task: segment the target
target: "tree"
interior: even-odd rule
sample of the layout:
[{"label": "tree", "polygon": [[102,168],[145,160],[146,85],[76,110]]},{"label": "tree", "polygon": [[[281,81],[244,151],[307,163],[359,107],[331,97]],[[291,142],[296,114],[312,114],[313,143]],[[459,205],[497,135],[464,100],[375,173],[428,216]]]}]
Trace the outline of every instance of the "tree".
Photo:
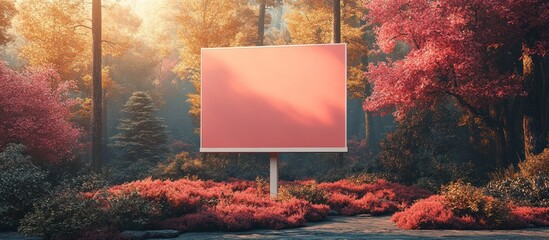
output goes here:
[{"label": "tree", "polygon": [[[34,67],[50,66],[58,70],[61,76],[60,81],[76,80],[82,98],[90,97],[93,101],[92,116],[95,116],[92,126],[93,137],[90,139],[97,141],[92,146],[92,164],[96,169],[101,165],[99,158],[99,147],[101,139],[102,129],[106,129],[104,125],[104,105],[101,83],[101,58],[105,57],[107,61],[112,57],[120,56],[130,48],[130,43],[138,29],[140,21],[130,8],[122,5],[118,2],[109,0],[93,1],[91,5],[81,0],[56,0],[50,1],[28,0],[18,1],[17,8],[19,13],[17,31],[25,41],[20,53],[21,58],[27,61],[29,66]],[[87,78],[90,74],[96,84],[87,84]],[[54,87],[59,82],[51,82]],[[100,14],[103,7],[105,14]],[[101,47],[104,51],[98,51]],[[82,140],[87,141],[88,137]],[[92,20],[90,26],[90,16]],[[101,28],[104,33],[100,33]]]},{"label": "tree", "polygon": [[147,172],[141,171],[149,170],[156,164],[164,159],[168,151],[166,146],[167,140],[167,134],[161,118],[155,117],[154,114],[157,110],[149,94],[142,92],[135,92],[126,103],[123,111],[126,115],[126,118],[121,119],[117,127],[120,133],[112,137],[113,145],[118,151],[119,158],[116,164],[122,168],[127,168],[128,172],[126,177],[135,178],[141,176],[146,176]]},{"label": "tree", "polygon": [[259,10],[258,27],[258,40],[256,45],[260,46],[264,45],[264,36],[265,24],[266,6],[266,2],[267,1],[263,0],[261,1],[260,2]]},{"label": "tree", "polygon": [[[333,41],[334,33],[335,29],[340,29],[340,42],[347,43],[348,50],[347,54],[348,70],[348,89],[351,97],[357,99],[364,99],[366,95],[366,82],[363,75],[365,65],[361,62],[368,53],[368,45],[364,38],[365,32],[365,25],[362,19],[365,11],[361,0],[350,0],[342,1],[324,0],[320,1],[316,0],[295,0],[290,2],[290,11],[285,17],[292,44],[312,44],[329,43]],[[334,14],[338,12],[333,10],[336,3],[340,8],[340,14],[339,21],[334,21]],[[355,110],[351,108],[349,112],[355,112],[360,113],[359,118],[361,118],[362,112],[359,103]],[[334,25],[339,23],[340,26],[334,29]],[[365,130],[368,131],[368,123]],[[368,114],[365,113],[366,120]],[[367,137],[370,132],[366,132]]]},{"label": "tree", "polygon": [[[24,43],[20,50],[19,56],[31,67],[38,67],[51,66],[59,72],[61,81],[80,80],[91,72],[93,36],[91,23],[92,13],[92,5],[82,0],[54,0],[50,1],[36,0],[20,0],[16,5],[18,14],[15,29],[18,34],[23,38]],[[122,6],[119,1],[109,0],[102,0],[103,13],[100,17],[105,24],[102,24],[103,33],[101,43],[103,49],[102,56],[119,56],[128,50],[131,42],[141,22],[134,13],[130,11],[129,7]],[[87,96],[91,93],[89,86],[79,81],[77,83],[80,91]]]},{"label": "tree", "polygon": [[71,101],[67,99],[68,84],[62,84],[56,89],[51,89],[50,80],[59,81],[59,75],[52,69],[37,70],[30,72],[18,73],[8,68],[4,63],[0,63],[0,111],[0,148],[4,147],[9,143],[21,143],[25,145],[33,159],[44,161],[50,163],[58,163],[65,160],[70,160],[73,155],[73,150],[80,134],[70,121],[70,113]]},{"label": "tree", "polygon": [[0,0],[0,45],[4,45],[12,40],[12,38],[7,32],[9,28],[10,26],[11,28],[11,21],[16,12],[14,6],[13,1],[9,0]]},{"label": "tree", "polygon": [[522,111],[522,121],[525,155],[530,156],[541,153],[547,145],[546,139],[549,139],[549,79],[544,72],[548,70],[548,65],[544,61],[549,50],[549,30],[546,28],[549,23],[548,17],[549,13],[549,2],[541,0],[520,0],[516,1],[506,0],[498,10],[499,15],[509,23],[509,34],[515,34],[510,36],[512,42],[503,48],[502,50],[516,49],[520,48],[521,52],[520,56],[515,56],[514,61],[522,64],[522,71],[521,81],[523,89],[527,94],[521,99]]},{"label": "tree", "polygon": [[341,9],[340,0],[332,0],[333,2],[333,10],[332,8],[333,14],[333,18],[332,22],[333,24],[333,28],[332,33],[333,31],[333,37],[332,42],[335,43],[340,43],[341,41]]},{"label": "tree", "polygon": [[[543,1],[430,1],[426,0],[402,1],[392,1],[370,0],[366,5],[369,11],[368,18],[376,27],[377,43],[382,51],[388,53],[392,51],[398,41],[404,42],[412,48],[404,59],[370,66],[366,75],[373,84],[373,93],[364,103],[365,110],[387,113],[395,109],[394,115],[401,121],[414,107],[427,108],[446,103],[449,98],[462,109],[479,119],[478,123],[488,127],[494,131],[499,167],[505,164],[503,157],[516,154],[505,153],[506,149],[513,148],[509,145],[511,133],[515,128],[511,120],[514,114],[511,102],[522,96],[528,96],[522,102],[522,109],[527,112],[531,103],[530,97],[535,99],[534,109],[539,109],[539,105],[547,106],[547,93],[540,94],[533,91],[532,82],[538,82],[534,86],[541,86],[541,71],[537,71],[535,81],[528,80],[528,71],[519,71],[518,75],[515,69],[528,70],[528,64],[523,64],[519,53],[526,52],[538,57],[547,50],[546,40],[542,36],[547,36],[547,29],[540,26],[547,23],[546,18],[548,4]],[[536,31],[537,38],[524,51],[521,42],[529,31]],[[535,140],[542,134],[539,127],[530,128],[524,123],[524,139],[529,139],[532,134],[536,135]],[[539,119],[539,114],[535,110],[531,113]],[[532,144],[525,141],[525,147]]]},{"label": "tree", "polygon": [[92,159],[91,164],[94,170],[100,172],[102,165],[102,157],[103,127],[102,106],[103,92],[101,76],[102,78],[102,46],[101,48],[102,37],[101,0],[92,0],[92,31],[93,41],[92,64],[92,128],[91,126],[92,134]]},{"label": "tree", "polygon": [[172,21],[175,21],[179,27],[178,30],[178,41],[182,47],[179,54],[181,60],[173,70],[176,73],[183,79],[189,79],[195,87],[196,92],[188,95],[188,102],[192,105],[189,113],[196,121],[197,126],[200,118],[200,49],[211,47],[248,46],[257,44],[257,16],[254,11],[247,3],[247,1],[233,0],[221,0],[217,1],[207,0],[180,0],[178,1],[169,1],[169,7],[175,10],[168,18]]},{"label": "tree", "polygon": [[28,62],[31,67],[39,67],[50,66],[56,69],[59,73],[61,81],[76,80],[83,73],[84,73],[89,65],[89,57],[91,54],[91,49],[88,38],[89,34],[86,17],[89,16],[86,12],[86,6],[82,0],[54,0],[50,1],[34,0],[23,0],[17,2],[18,17],[18,23],[16,26],[16,32],[26,41],[20,51],[20,57]]},{"label": "tree", "polygon": [[257,42],[256,45],[258,46],[262,46],[264,45],[265,33],[265,26],[267,22],[267,25],[270,21],[270,18],[267,18],[266,9],[272,7],[270,8],[278,7],[283,4],[282,0],[254,0],[251,2],[256,2],[259,4],[258,19],[257,30],[258,28],[257,34],[258,34],[257,38]]}]

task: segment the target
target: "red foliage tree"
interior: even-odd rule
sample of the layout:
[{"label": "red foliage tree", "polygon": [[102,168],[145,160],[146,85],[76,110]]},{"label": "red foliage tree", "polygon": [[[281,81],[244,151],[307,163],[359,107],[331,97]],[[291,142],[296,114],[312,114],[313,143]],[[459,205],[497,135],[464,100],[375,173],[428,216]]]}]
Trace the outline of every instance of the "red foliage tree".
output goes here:
[{"label": "red foliage tree", "polygon": [[[364,103],[364,110],[386,113],[396,109],[394,113],[397,119],[403,118],[408,111],[416,107],[425,108],[444,103],[449,96],[463,108],[484,120],[485,124],[493,128],[498,128],[499,120],[492,117],[486,107],[514,96],[524,96],[525,100],[522,106],[524,117],[538,118],[533,127],[524,123],[525,139],[530,139],[529,135],[542,133],[539,123],[540,113],[539,107],[533,103],[542,99],[545,93],[538,93],[540,71],[533,69],[529,72],[529,66],[536,67],[537,60],[547,52],[549,4],[541,0],[434,0],[368,0],[366,6],[369,10],[367,17],[375,27],[378,45],[383,52],[392,52],[397,42],[401,40],[412,48],[404,59],[370,66],[366,75],[373,84],[373,93]],[[533,64],[523,63],[524,59],[533,59]],[[526,111],[533,105],[535,109]],[[533,144],[525,141],[526,146]]]},{"label": "red foliage tree", "polygon": [[[364,105],[367,110],[386,110],[396,108],[396,117],[401,118],[409,109],[437,104],[442,97],[453,96],[463,105],[475,111],[486,104],[518,93],[520,86],[511,73],[499,73],[488,50],[491,44],[501,43],[500,29],[496,28],[492,31],[485,31],[491,27],[500,27],[491,23],[504,21],[494,14],[494,6],[486,3],[491,1],[429,1],[425,0],[407,1],[380,1],[372,0],[367,5],[370,10],[368,17],[371,21],[380,25],[375,28],[378,44],[382,51],[389,53],[393,51],[397,41],[403,41],[410,45],[412,51],[402,60],[370,66],[367,75],[374,84],[374,92]],[[475,8],[493,14],[478,14]]]},{"label": "red foliage tree", "polygon": [[66,98],[69,85],[60,85],[57,89],[52,89],[50,83],[54,80],[58,81],[59,75],[52,69],[37,70],[32,72],[18,73],[12,70],[2,62],[0,66],[0,108],[0,149],[4,147],[9,143],[20,143],[25,144],[33,158],[53,163],[69,158],[80,134],[69,120],[71,101]]}]

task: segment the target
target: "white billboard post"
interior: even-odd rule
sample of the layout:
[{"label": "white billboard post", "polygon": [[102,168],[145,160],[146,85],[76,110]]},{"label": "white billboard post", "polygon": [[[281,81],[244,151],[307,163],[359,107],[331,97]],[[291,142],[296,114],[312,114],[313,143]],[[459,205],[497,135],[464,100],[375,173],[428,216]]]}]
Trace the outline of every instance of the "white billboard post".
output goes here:
[{"label": "white billboard post", "polygon": [[346,129],[346,108],[347,102],[346,77],[346,44],[320,44],[312,45],[270,46],[222,48],[201,48],[201,121],[200,152],[263,152],[270,153],[270,195],[276,198],[278,189],[278,163],[279,153],[286,152],[347,152]]}]

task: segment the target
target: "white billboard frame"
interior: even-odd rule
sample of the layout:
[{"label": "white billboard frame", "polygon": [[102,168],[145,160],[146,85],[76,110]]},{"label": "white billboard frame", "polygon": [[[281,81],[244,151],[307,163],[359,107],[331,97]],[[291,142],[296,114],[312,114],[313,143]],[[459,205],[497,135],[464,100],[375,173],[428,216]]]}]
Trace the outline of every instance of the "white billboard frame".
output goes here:
[{"label": "white billboard frame", "polygon": [[344,130],[345,132],[344,147],[257,147],[259,148],[251,147],[231,147],[227,148],[225,147],[219,148],[203,147],[203,137],[202,133],[203,119],[203,111],[202,107],[204,90],[203,92],[201,88],[200,97],[201,106],[200,119],[200,152],[207,153],[279,153],[288,152],[301,153],[305,152],[316,153],[339,152],[348,152],[348,148],[347,131],[348,131],[347,124],[348,119],[347,112],[348,97],[347,88],[348,77],[347,68],[347,43],[339,43],[335,44],[310,44],[288,45],[255,46],[230,47],[210,48],[201,48],[201,68],[200,66],[201,77],[200,82],[202,87],[203,79],[202,69],[203,63],[203,51],[212,50],[221,50],[228,49],[226,50],[246,48],[244,49],[267,48],[310,47],[313,46],[325,46],[344,45],[344,79],[345,77],[344,86],[344,96],[345,100],[344,115]]}]

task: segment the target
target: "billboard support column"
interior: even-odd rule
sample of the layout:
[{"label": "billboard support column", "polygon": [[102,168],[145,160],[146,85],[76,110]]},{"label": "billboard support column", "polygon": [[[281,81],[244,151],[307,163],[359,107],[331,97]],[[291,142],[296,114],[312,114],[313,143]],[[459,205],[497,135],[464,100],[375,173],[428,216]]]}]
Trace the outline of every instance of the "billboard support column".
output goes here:
[{"label": "billboard support column", "polygon": [[270,195],[272,198],[276,198],[278,194],[278,179],[279,179],[278,175],[279,171],[278,170],[278,166],[279,154],[277,153],[270,153]]}]

